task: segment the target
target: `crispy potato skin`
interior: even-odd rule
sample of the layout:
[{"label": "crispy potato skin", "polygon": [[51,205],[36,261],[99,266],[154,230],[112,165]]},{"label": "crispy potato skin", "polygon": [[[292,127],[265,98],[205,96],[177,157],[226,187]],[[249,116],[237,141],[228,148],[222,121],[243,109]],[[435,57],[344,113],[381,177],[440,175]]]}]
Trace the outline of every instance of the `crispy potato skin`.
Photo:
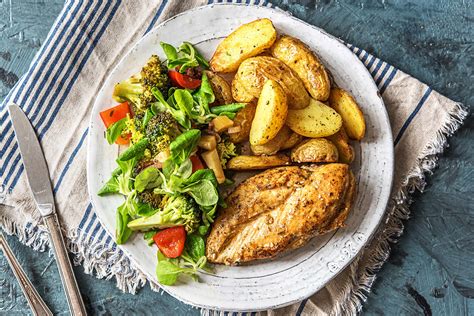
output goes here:
[{"label": "crispy potato skin", "polygon": [[276,40],[277,34],[270,19],[264,18],[250,22],[239,27],[223,40],[218,46],[213,56],[210,61],[210,66],[213,71],[218,72],[235,72],[243,60],[257,55],[266,49],[270,48]]},{"label": "crispy potato skin", "polygon": [[292,109],[288,111],[286,124],[295,132],[303,136],[312,138],[325,137],[334,134],[339,131],[342,125],[342,118],[334,109],[317,100],[311,99],[309,106],[303,109],[297,110]]},{"label": "crispy potato skin", "polygon": [[299,163],[306,163],[311,162],[318,163],[322,162],[327,163],[338,162],[338,151],[335,145],[330,141],[326,139],[322,138],[316,138],[314,139],[310,139],[303,142],[292,149],[291,154],[291,161]]},{"label": "crispy potato skin", "polygon": [[334,108],[341,116],[343,121],[343,124],[349,138],[357,140],[361,140],[365,136],[365,132],[366,126],[365,121],[362,110],[360,108],[353,97],[349,93],[344,90],[340,88],[332,88],[330,93],[329,102],[330,106]]},{"label": "crispy potato skin", "polygon": [[253,120],[255,116],[256,108],[256,104],[252,103],[248,103],[245,107],[238,112],[237,113],[234,119],[234,126],[240,126],[241,130],[238,132],[229,134],[229,138],[231,142],[236,143],[240,143],[249,140],[250,131]]},{"label": "crispy potato skin", "polygon": [[284,125],[273,139],[262,145],[251,145],[252,152],[256,155],[272,155],[278,152],[294,133],[285,125]]},{"label": "crispy potato skin", "polygon": [[294,109],[301,109],[307,107],[310,101],[310,97],[304,86],[302,81],[293,70],[281,61],[275,58],[266,56],[259,56],[247,59],[242,62],[232,82],[232,94],[234,99],[239,102],[249,102],[259,97],[263,86],[266,81],[270,79],[279,83],[285,92],[288,100],[288,107]]},{"label": "crispy potato skin", "polygon": [[345,163],[350,164],[354,159],[354,151],[353,147],[349,144],[349,139],[345,131],[344,127],[340,127],[342,128],[335,134],[327,137],[327,140],[328,139],[333,142],[336,147],[337,147],[339,155],[339,161]]},{"label": "crispy potato skin", "polygon": [[228,161],[227,165],[227,169],[234,170],[253,170],[266,169],[274,167],[288,165],[290,164],[290,160],[288,156],[281,154],[266,156],[251,156],[243,155],[234,157]]},{"label": "crispy potato skin", "polygon": [[288,36],[283,36],[275,42],[271,49],[272,55],[282,61],[294,71],[300,77],[309,93],[316,100],[324,101],[328,99],[330,92],[330,80],[324,66],[316,55],[301,41],[295,38]]},{"label": "crispy potato skin", "polygon": [[286,94],[280,85],[275,80],[267,80],[262,88],[260,96],[258,100],[255,116],[252,123],[249,137],[251,145],[261,145],[267,143],[276,136],[280,129],[284,126],[288,110]]},{"label": "crispy potato skin", "polygon": [[229,83],[225,79],[211,71],[205,71],[210,83],[215,96],[215,102],[211,105],[223,105],[233,103],[232,92]]},{"label": "crispy potato skin", "polygon": [[294,132],[293,131],[291,135],[288,139],[283,145],[280,150],[284,150],[292,148],[299,143],[304,140],[304,137]]}]

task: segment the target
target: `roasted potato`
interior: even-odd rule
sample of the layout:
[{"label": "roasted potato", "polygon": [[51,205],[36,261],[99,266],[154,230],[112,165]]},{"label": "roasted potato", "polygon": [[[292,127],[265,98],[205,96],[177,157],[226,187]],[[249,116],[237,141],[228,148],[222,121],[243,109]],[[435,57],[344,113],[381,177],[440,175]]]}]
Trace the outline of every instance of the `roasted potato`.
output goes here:
[{"label": "roasted potato", "polygon": [[257,104],[255,116],[252,123],[249,137],[251,145],[262,145],[274,138],[285,123],[288,109],[286,94],[280,85],[275,80],[267,80],[263,87]]},{"label": "roasted potato", "polygon": [[339,131],[342,125],[342,118],[334,109],[316,100],[311,99],[309,106],[303,109],[297,110],[292,109],[288,111],[286,124],[295,132],[303,136],[314,138],[332,135]]},{"label": "roasted potato", "polygon": [[304,43],[297,39],[289,36],[283,36],[275,42],[271,49],[272,55],[282,61],[294,71],[301,79],[310,95],[317,100],[324,101],[328,99],[330,92],[330,80],[324,66],[319,59]]},{"label": "roasted potato", "polygon": [[338,161],[338,151],[335,145],[330,141],[324,138],[313,138],[305,141],[293,148],[291,152],[291,160],[298,163],[311,162],[319,163],[318,162],[330,163]]},{"label": "roasted potato", "polygon": [[288,156],[281,154],[266,156],[247,156],[243,155],[234,157],[228,161],[227,165],[227,169],[236,170],[252,170],[267,169],[273,167],[281,166],[290,164],[290,160]]},{"label": "roasted potato", "polygon": [[339,155],[339,161],[345,163],[350,164],[354,159],[354,151],[353,147],[349,144],[349,139],[345,131],[344,127],[340,127],[342,128],[335,134],[327,137],[327,140],[328,139],[333,142],[336,147],[337,147]]},{"label": "roasted potato", "polygon": [[272,57],[262,56],[258,56],[243,61],[238,70],[232,82],[232,94],[234,99],[239,102],[249,102],[259,97],[260,93],[265,82],[270,79],[278,82],[286,93],[289,108],[296,109],[302,109],[309,105],[310,98],[300,78],[286,65],[281,61]]},{"label": "roasted potato", "polygon": [[215,100],[213,105],[223,105],[233,103],[232,92],[229,83],[225,79],[211,71],[205,71],[210,83],[215,96]]},{"label": "roasted potato", "polygon": [[238,28],[225,38],[218,46],[213,56],[210,61],[210,66],[213,71],[218,72],[235,72],[243,60],[257,55],[266,49],[271,47],[275,41],[277,34],[270,19],[262,18],[243,25]]},{"label": "roasted potato", "polygon": [[256,155],[272,155],[278,152],[294,133],[285,125],[284,125],[273,139],[262,145],[251,145],[252,152]]},{"label": "roasted potato", "polygon": [[280,149],[283,150],[289,149],[294,147],[296,145],[302,141],[303,141],[304,137],[294,132],[293,131],[291,135],[288,139],[283,145]]},{"label": "roasted potato", "polygon": [[236,143],[240,143],[248,140],[252,123],[255,116],[256,108],[256,104],[252,103],[248,103],[245,107],[240,110],[237,113],[234,119],[234,126],[241,126],[241,131],[234,133],[229,133],[229,138],[231,142]]},{"label": "roasted potato", "polygon": [[334,108],[341,116],[343,121],[343,124],[349,138],[357,140],[361,140],[364,136],[366,127],[365,121],[363,113],[357,104],[354,98],[347,92],[340,88],[332,88],[330,93],[329,100],[330,106]]}]

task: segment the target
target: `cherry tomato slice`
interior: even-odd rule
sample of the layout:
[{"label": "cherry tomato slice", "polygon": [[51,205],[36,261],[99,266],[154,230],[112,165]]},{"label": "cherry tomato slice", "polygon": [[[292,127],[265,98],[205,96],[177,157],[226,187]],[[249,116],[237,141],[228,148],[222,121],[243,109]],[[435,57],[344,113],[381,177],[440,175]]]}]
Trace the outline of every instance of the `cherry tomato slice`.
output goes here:
[{"label": "cherry tomato slice", "polygon": [[165,229],[156,233],[153,237],[155,243],[163,254],[164,255],[169,258],[175,258],[179,257],[182,253],[184,249],[186,237],[186,232],[184,226],[178,226]]},{"label": "cherry tomato slice", "polygon": [[191,89],[195,89],[200,86],[201,82],[201,80],[197,79],[195,79],[185,74],[182,74],[177,71],[172,70],[168,72],[168,74],[173,85],[182,88]]},{"label": "cherry tomato slice", "polygon": [[103,122],[107,129],[111,124],[112,124],[124,118],[129,114],[131,117],[131,114],[128,102],[124,102],[116,106],[100,112],[100,115]]},{"label": "cherry tomato slice", "polygon": [[198,170],[203,169],[204,169],[204,166],[201,160],[200,159],[197,155],[194,155],[190,157],[190,159],[192,163],[192,173],[193,173]]},{"label": "cherry tomato slice", "polygon": [[119,145],[128,145],[130,142],[130,137],[131,135],[127,134],[129,135],[123,136],[125,137],[120,136],[116,139],[115,143]]}]

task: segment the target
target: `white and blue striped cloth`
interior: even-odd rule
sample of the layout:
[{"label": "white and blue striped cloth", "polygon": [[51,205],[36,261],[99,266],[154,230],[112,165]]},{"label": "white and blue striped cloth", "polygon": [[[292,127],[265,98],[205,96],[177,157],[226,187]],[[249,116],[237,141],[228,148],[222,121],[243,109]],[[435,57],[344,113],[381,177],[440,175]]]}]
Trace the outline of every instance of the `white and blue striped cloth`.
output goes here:
[{"label": "white and blue striped cloth", "polygon": [[[42,144],[49,167],[59,214],[69,240],[69,247],[76,255],[76,262],[83,264],[86,272],[109,278],[116,277],[117,285],[125,291],[133,292],[147,281],[145,277],[132,265],[98,221],[88,197],[85,174],[88,121],[94,99],[109,71],[130,47],[158,23],[191,7],[214,3],[200,0],[186,1],[148,0],[131,1],[121,0],[68,0],[40,50],[35,57],[28,71],[9,93],[0,108],[0,224],[7,233],[16,233],[23,242],[39,250],[43,249],[48,240],[39,220],[27,183],[18,147],[6,108],[9,103],[19,104],[29,117]],[[410,185],[422,186],[423,172],[431,169],[434,163],[432,156],[442,151],[446,135],[450,135],[459,125],[466,114],[460,105],[438,94],[422,83],[361,49],[348,45],[367,67],[374,79],[383,97],[391,120],[396,156],[396,168],[393,196],[394,201],[385,224],[370,247],[349,267],[323,290],[312,298],[287,308],[269,313],[294,314],[324,312],[356,311],[365,297],[362,290],[368,290],[373,280],[373,271],[386,259],[388,238],[400,231],[399,218],[406,216],[405,199]],[[233,1],[245,5],[273,6],[266,1]]]}]

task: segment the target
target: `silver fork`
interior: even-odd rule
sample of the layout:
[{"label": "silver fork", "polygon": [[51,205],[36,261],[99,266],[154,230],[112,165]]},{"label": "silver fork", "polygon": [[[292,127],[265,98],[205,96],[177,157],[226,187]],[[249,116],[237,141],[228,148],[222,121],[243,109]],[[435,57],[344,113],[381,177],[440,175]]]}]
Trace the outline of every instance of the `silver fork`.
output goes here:
[{"label": "silver fork", "polygon": [[40,296],[27,276],[23,270],[20,265],[8,244],[2,233],[0,231],[0,248],[3,252],[20,285],[25,296],[34,315],[40,315],[38,316],[49,315],[53,315],[52,313]]}]

